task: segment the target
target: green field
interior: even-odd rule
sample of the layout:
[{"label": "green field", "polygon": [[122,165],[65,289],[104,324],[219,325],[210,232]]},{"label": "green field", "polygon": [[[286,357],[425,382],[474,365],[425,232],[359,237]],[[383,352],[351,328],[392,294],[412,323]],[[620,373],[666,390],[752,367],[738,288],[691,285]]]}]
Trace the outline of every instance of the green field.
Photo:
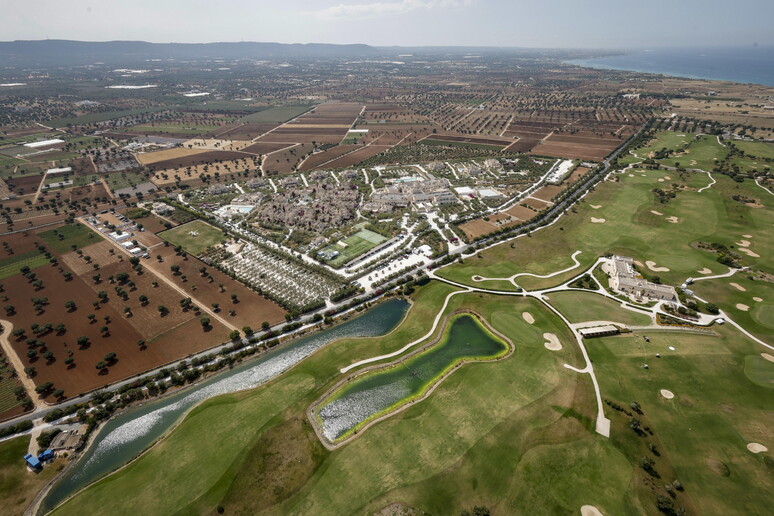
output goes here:
[{"label": "green field", "polygon": [[565,291],[563,292],[553,292],[549,294],[550,302],[557,309],[572,323],[601,320],[612,321],[631,326],[643,326],[651,324],[651,318],[647,314],[635,312],[622,308],[618,302],[591,292]]},{"label": "green field", "polygon": [[27,453],[30,441],[30,436],[20,436],[0,443],[0,498],[3,502],[3,516],[21,516],[38,491],[44,487],[57,473],[57,463],[45,468],[39,473],[35,474],[29,473],[22,457]]},{"label": "green field", "polygon": [[22,267],[26,266],[32,269],[38,268],[49,264],[49,260],[44,255],[37,251],[29,251],[31,252],[24,253],[0,260],[0,279],[4,279],[19,274]]},{"label": "green field", "polygon": [[[107,174],[103,176],[106,180],[111,190],[115,191],[148,182],[147,178],[142,174],[135,172],[127,172],[124,171],[120,172],[116,172]],[[90,179],[95,176],[89,176]]]},{"label": "green field", "polygon": [[[325,247],[321,252],[326,252],[335,251],[339,252],[338,256],[328,262],[332,267],[340,267],[351,260],[373,248],[387,240],[387,238],[375,232],[366,229],[362,229],[356,233],[344,239],[340,242]],[[343,241],[344,245],[340,245]]]},{"label": "green field", "polygon": [[48,248],[61,254],[71,251],[74,247],[79,248],[102,241],[98,235],[93,231],[84,225],[79,223],[74,223],[50,230],[45,231],[36,235],[46,242]]},{"label": "green field", "polygon": [[239,121],[245,123],[283,123],[302,114],[311,109],[314,105],[308,104],[303,105],[296,105],[274,106],[245,116]]},{"label": "green field", "polygon": [[146,124],[133,126],[127,129],[128,132],[143,134],[148,133],[158,133],[165,134],[169,133],[176,134],[184,134],[192,136],[198,136],[218,129],[222,129],[222,126],[211,124],[201,124],[193,126],[184,126],[173,124],[165,125],[166,124]]},{"label": "green field", "polygon": [[668,166],[688,168],[695,168],[710,171],[725,158],[728,152],[727,148],[722,146],[718,142],[717,137],[708,135],[701,135],[690,141],[689,145],[683,153],[679,152],[658,162]]},{"label": "green field", "polygon": [[226,235],[219,229],[212,226],[200,220],[194,220],[180,226],[158,233],[158,236],[174,245],[178,245],[191,254],[198,255],[208,248],[227,239]]},{"label": "green field", "polygon": [[751,142],[738,140],[734,140],[732,143],[746,154],[753,157],[774,159],[774,144],[763,142]]}]

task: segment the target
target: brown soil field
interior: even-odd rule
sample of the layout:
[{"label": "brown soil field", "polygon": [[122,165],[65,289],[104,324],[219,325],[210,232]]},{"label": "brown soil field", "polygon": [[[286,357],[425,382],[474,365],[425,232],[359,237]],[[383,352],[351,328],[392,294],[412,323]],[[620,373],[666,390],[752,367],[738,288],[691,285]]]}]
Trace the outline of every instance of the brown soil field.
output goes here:
[{"label": "brown soil field", "polygon": [[[40,126],[36,126],[24,127],[19,128],[11,126],[0,126],[0,130],[8,134],[4,135],[9,138],[14,138],[34,134],[45,133],[50,132],[44,128]],[[2,141],[1,137],[0,141]]]},{"label": "brown soil field", "polygon": [[523,221],[526,221],[532,218],[536,215],[536,212],[524,206],[521,205],[517,205],[505,211],[513,217]]},{"label": "brown soil field", "polygon": [[547,142],[552,142],[568,143],[580,145],[587,145],[595,147],[609,147],[613,149],[619,145],[623,141],[620,139],[612,137],[580,136],[563,133],[559,134],[555,133],[550,136]]},{"label": "brown soil field", "polygon": [[488,145],[506,146],[512,143],[511,139],[490,138],[484,137],[470,136],[446,134],[440,135],[433,135],[431,139],[436,140],[459,142],[474,143]]},{"label": "brown soil field", "polygon": [[[66,264],[74,273],[80,276],[87,276],[84,281],[90,282],[93,275],[98,273],[106,277],[108,276],[101,271],[96,271],[92,264],[97,264],[102,268],[119,262],[119,253],[110,242],[104,240],[87,246],[82,249],[84,255],[80,255],[75,252],[70,252],[64,253],[61,257],[62,262]],[[91,258],[91,264],[84,259],[85,255]],[[115,254],[110,254],[110,250],[114,250]]]},{"label": "brown soil field", "polygon": [[297,135],[310,135],[333,136],[338,136],[341,138],[348,133],[347,128],[313,127],[293,127],[286,125],[275,130],[270,134],[277,135],[282,135],[291,139]]},{"label": "brown soil field", "polygon": [[562,143],[551,143],[547,141],[533,148],[532,153],[539,155],[558,157],[570,159],[581,159],[591,161],[600,161],[612,151],[612,149],[606,148],[592,147],[585,145],[578,145]]},{"label": "brown soil field", "polygon": [[545,202],[530,197],[525,199],[520,203],[523,205],[529,206],[534,208],[539,211],[544,209],[549,205]]},{"label": "brown soil field", "polygon": [[[228,328],[218,321],[211,318],[210,329],[206,331],[202,328],[198,316],[178,326],[169,328],[165,333],[161,334],[149,341],[147,351],[153,351],[158,357],[159,363],[167,363],[184,357],[192,353],[203,351],[226,341],[230,332]],[[188,343],[186,348],[181,348],[180,342]],[[186,354],[179,354],[185,349]]]},{"label": "brown soil field", "polygon": [[[138,238],[145,235],[149,233],[153,234],[167,229],[164,223],[166,221],[155,215],[151,214],[149,216],[137,219],[134,221],[144,226],[145,232],[136,234]],[[126,210],[116,210],[124,214]]]},{"label": "brown soil field", "polygon": [[32,176],[16,177],[6,180],[7,185],[12,191],[18,195],[21,195],[35,192],[44,177],[43,175],[36,175]]},{"label": "brown soil field", "polygon": [[183,168],[208,163],[213,164],[219,162],[243,159],[245,158],[252,161],[252,156],[239,151],[210,151],[197,152],[196,154],[183,155],[176,157],[157,161],[148,164],[148,168],[152,170],[158,170],[174,168]]},{"label": "brown soil field", "polygon": [[310,143],[315,142],[319,144],[338,144],[341,140],[344,134],[333,135],[311,134],[299,134],[295,133],[291,134],[285,133],[278,133],[275,131],[259,138],[258,142],[265,143]]},{"label": "brown soil field", "polygon": [[107,191],[102,183],[67,189],[62,191],[62,198],[72,201],[93,200],[108,197]]},{"label": "brown soil field", "polygon": [[27,234],[23,233],[16,233],[0,236],[0,243],[7,243],[9,247],[7,251],[5,247],[0,247],[0,259],[10,258],[17,255],[36,250],[36,243],[46,243],[34,237],[34,232],[28,232]]},{"label": "brown soil field", "polygon": [[222,178],[227,177],[230,181],[230,176],[238,172],[249,171],[255,171],[256,167],[251,158],[246,161],[241,160],[219,162],[211,165],[205,171],[206,164],[197,165],[192,167],[190,171],[186,168],[176,170],[174,169],[157,170],[150,179],[155,185],[162,187],[176,182],[175,176],[179,177],[181,181],[187,184],[196,181],[200,175],[209,174],[211,177],[215,172],[219,172]]},{"label": "brown soil field", "polygon": [[[284,321],[285,310],[275,303],[260,296],[255,292],[212,267],[191,256],[186,260],[176,255],[172,246],[166,247],[160,246],[152,250],[151,259],[142,261],[143,265],[159,272],[172,279],[177,286],[183,289],[193,298],[209,308],[213,302],[219,303],[221,310],[219,314],[239,328],[248,325],[258,329],[264,320],[273,324]],[[199,272],[199,267],[207,267],[207,272],[215,278],[211,284],[208,279],[203,278]],[[180,276],[173,276],[169,267],[173,265],[180,265]],[[231,294],[237,294],[239,302],[234,305],[231,300]],[[164,262],[159,264],[155,258],[157,253],[163,257]],[[236,315],[232,317],[227,314],[230,309],[236,310]],[[224,292],[220,292],[218,285],[224,284]],[[187,282],[182,281],[182,275],[187,276]]]},{"label": "brown soil field", "polygon": [[349,130],[352,124],[350,118],[340,118],[322,117],[314,120],[292,121],[287,123],[280,129],[291,131],[309,129],[309,130],[320,129],[332,129],[340,131],[342,130],[346,131]]},{"label": "brown soil field", "polygon": [[586,167],[578,166],[572,173],[571,175],[564,180],[564,183],[571,184],[576,181],[590,170],[590,169]]},{"label": "brown soil field", "polygon": [[369,145],[337,159],[325,165],[325,168],[343,168],[352,166],[389,149],[391,146],[375,145]]},{"label": "brown soil field", "polygon": [[546,185],[535,192],[531,196],[550,202],[552,198],[558,194],[565,189],[565,187],[556,185]]},{"label": "brown soil field", "polygon": [[539,143],[540,139],[533,139],[521,138],[503,150],[505,152],[521,152],[523,153],[528,152]]},{"label": "brown soil field", "polygon": [[264,159],[263,168],[266,172],[285,174],[293,172],[293,167],[302,160],[305,155],[313,149],[312,144],[302,144],[267,155]]},{"label": "brown soil field", "polygon": [[300,168],[301,171],[313,170],[318,167],[323,168],[327,162],[331,161],[349,152],[351,152],[361,147],[360,145],[340,145],[309,156],[303,163]]},{"label": "brown soil field", "polygon": [[[77,275],[66,283],[56,267],[48,266],[36,269],[37,277],[44,281],[44,288],[37,292],[32,291],[26,279],[20,274],[4,280],[10,303],[16,306],[16,314],[9,317],[15,328],[26,328],[31,337],[30,324],[36,323],[66,324],[66,333],[57,336],[54,332],[39,338],[45,342],[45,348],[55,353],[55,361],[48,363],[41,357],[32,361],[25,355],[28,348],[24,340],[12,339],[12,343],[24,364],[34,366],[38,372],[33,381],[38,385],[50,381],[58,388],[64,389],[67,397],[99,387],[153,366],[142,357],[138,358],[137,341],[140,336],[113,307],[102,305],[96,311],[91,304],[97,299],[92,289]],[[117,353],[119,361],[104,375],[100,375],[94,366],[109,352]],[[49,303],[40,316],[32,310],[30,300],[32,296],[48,298]],[[111,321],[108,325],[110,332],[109,336],[102,336],[99,329],[104,325],[103,316],[109,316]],[[77,345],[76,339],[84,335],[90,339],[91,345],[84,349]],[[72,350],[75,366],[70,368],[64,363],[68,350]],[[78,308],[70,313],[63,307],[66,300],[73,300]],[[90,323],[86,316],[92,312],[97,316],[96,323]]]},{"label": "brown soil field", "polygon": [[244,148],[242,151],[260,155],[264,155],[272,153],[287,147],[293,145],[292,143],[284,143],[258,142]]},{"label": "brown soil field", "polygon": [[140,153],[136,154],[137,157],[142,164],[147,165],[160,162],[177,160],[178,159],[208,152],[206,150],[196,149],[191,149],[180,147],[176,148],[167,149],[157,151]]},{"label": "brown soil field", "polygon": [[481,219],[475,219],[459,226],[471,240],[492,232],[497,228],[494,225]]}]

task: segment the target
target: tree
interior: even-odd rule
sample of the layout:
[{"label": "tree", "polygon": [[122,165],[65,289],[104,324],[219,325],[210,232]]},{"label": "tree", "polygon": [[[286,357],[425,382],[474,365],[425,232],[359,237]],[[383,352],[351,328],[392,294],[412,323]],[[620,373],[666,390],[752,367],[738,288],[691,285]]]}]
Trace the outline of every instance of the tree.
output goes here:
[{"label": "tree", "polygon": [[96,319],[96,315],[92,313],[87,316],[87,317],[89,321],[93,323]]},{"label": "tree", "polygon": [[207,329],[210,325],[210,319],[206,317],[202,317],[200,320],[200,322],[203,328]]},{"label": "tree", "polygon": [[231,294],[231,296],[230,296],[233,303],[237,303],[238,302],[238,298],[237,294],[233,293],[235,294]]},{"label": "tree", "polygon": [[146,346],[146,341],[142,339],[139,339],[137,342],[138,347],[142,349],[144,349]]},{"label": "tree", "polygon": [[109,364],[111,364],[117,361],[117,354],[114,352],[109,352],[104,356],[104,360]]},{"label": "tree", "polygon": [[157,309],[162,316],[166,315],[169,313],[169,309],[165,306],[163,305],[159,305],[157,308]]},{"label": "tree", "polygon": [[149,298],[145,295],[140,295],[139,298],[138,298],[142,306],[146,306],[148,304]]},{"label": "tree", "polygon": [[59,399],[63,397],[64,397],[64,392],[66,392],[62,389],[55,389],[52,394],[54,398]]},{"label": "tree", "polygon": [[86,336],[81,336],[76,341],[79,346],[84,347],[90,345],[90,339]]},{"label": "tree", "polygon": [[180,269],[179,265],[172,265],[170,268],[172,272],[176,275],[179,274],[180,270]]},{"label": "tree", "polygon": [[29,349],[26,354],[29,359],[32,360],[36,358],[37,358],[38,353],[37,351],[33,349]]},{"label": "tree", "polygon": [[65,305],[64,305],[67,310],[71,312],[75,310],[76,308],[76,304],[73,300],[69,300],[65,302]]},{"label": "tree", "polygon": [[263,328],[261,329],[265,331],[269,330],[270,326],[270,324],[268,321],[263,321],[261,327]]},{"label": "tree", "polygon": [[219,303],[216,302],[211,304],[212,307],[214,312],[218,313],[220,309],[219,306],[220,306]]},{"label": "tree", "polygon": [[249,326],[245,326],[242,330],[245,336],[247,336],[253,333],[253,329]]},{"label": "tree", "polygon": [[28,366],[24,368],[24,371],[28,378],[33,378],[36,374],[36,368],[32,366]]},{"label": "tree", "polygon": [[96,369],[100,371],[101,371],[107,368],[107,364],[103,361],[99,361],[95,366]]},{"label": "tree", "polygon": [[232,330],[229,334],[229,340],[235,340],[240,338],[240,332],[237,330]]}]

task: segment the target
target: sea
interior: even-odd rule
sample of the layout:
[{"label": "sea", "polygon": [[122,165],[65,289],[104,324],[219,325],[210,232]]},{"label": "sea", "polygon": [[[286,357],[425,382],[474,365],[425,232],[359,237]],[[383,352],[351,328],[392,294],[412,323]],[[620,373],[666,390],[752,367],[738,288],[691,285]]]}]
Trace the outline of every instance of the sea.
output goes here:
[{"label": "sea", "polygon": [[653,73],[686,78],[720,80],[767,85],[774,87],[774,46],[747,46],[743,47],[700,48],[664,48],[633,50],[622,55],[567,61],[570,63],[588,67]]}]

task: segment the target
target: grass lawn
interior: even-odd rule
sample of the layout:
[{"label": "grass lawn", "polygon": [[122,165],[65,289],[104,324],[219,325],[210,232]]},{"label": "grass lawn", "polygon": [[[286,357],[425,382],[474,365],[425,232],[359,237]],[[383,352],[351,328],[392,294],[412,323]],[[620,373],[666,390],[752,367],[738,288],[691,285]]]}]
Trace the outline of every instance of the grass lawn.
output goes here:
[{"label": "grass lawn", "polygon": [[103,177],[107,180],[109,187],[114,191],[138,185],[147,182],[146,177],[142,174],[134,172],[124,172],[116,172],[107,174]]},{"label": "grass lawn", "polygon": [[341,245],[341,243],[336,243],[326,247],[323,251],[338,251],[339,255],[328,262],[331,266],[338,267],[343,265],[358,256],[359,256],[387,240],[384,236],[366,229],[363,229],[341,241],[346,245]]},{"label": "grass lawn", "polygon": [[634,151],[636,155],[642,158],[646,158],[651,152],[655,152],[662,149],[673,150],[681,150],[693,137],[693,135],[680,133],[672,131],[662,131],[655,134],[655,138],[646,145]]},{"label": "grass lawn", "polygon": [[592,292],[566,291],[562,292],[555,292],[548,294],[551,304],[556,308],[572,323],[600,320],[607,320],[621,323],[626,325],[639,326],[651,324],[651,318],[647,315],[638,313],[622,308],[619,303]]},{"label": "grass lawn", "polygon": [[37,251],[32,251],[17,255],[1,260],[0,261],[0,279],[4,279],[20,273],[20,269],[25,266],[29,267],[31,269],[42,267],[50,263],[48,259],[41,253]]},{"label": "grass lawn", "polygon": [[48,248],[60,254],[73,250],[73,245],[77,249],[101,241],[98,235],[93,231],[84,225],[79,223],[74,223],[36,234],[39,238],[46,242]]},{"label": "grass lawn", "polygon": [[702,135],[691,141],[684,153],[678,153],[666,159],[659,160],[659,162],[667,166],[691,168],[697,168],[710,171],[720,162],[724,159],[728,151],[726,147],[721,146],[715,136],[707,135]]},{"label": "grass lawn", "polygon": [[[759,358],[762,348],[729,328],[717,328],[719,337],[673,333],[648,333],[651,342],[646,343],[638,333],[589,341],[588,349],[596,368],[601,388],[607,397],[625,404],[635,400],[639,402],[646,418],[655,428],[663,448],[668,452],[677,474],[696,506],[698,514],[766,514],[774,502],[774,496],[769,488],[772,467],[765,464],[763,454],[754,455],[745,448],[749,442],[766,443],[770,450],[774,441],[774,392],[770,386],[762,387],[747,377],[748,362]],[[629,432],[625,418],[612,428],[613,435]],[[660,395],[661,388],[672,391],[676,397],[669,401]],[[720,476],[721,462],[731,472],[729,477]],[[769,367],[768,378],[772,377],[773,367]],[[642,363],[648,363],[649,369],[642,369]],[[666,477],[657,482],[670,481]]]},{"label": "grass lawn", "polygon": [[296,105],[274,106],[245,116],[239,121],[245,123],[283,123],[304,113],[311,109],[314,105],[308,104],[303,105]]},{"label": "grass lawn", "polygon": [[227,239],[226,235],[219,229],[199,220],[195,220],[174,228],[158,233],[160,237],[174,245],[178,245],[191,254],[196,255],[200,254],[209,247]]},{"label": "grass lawn", "polygon": [[29,472],[23,460],[23,456],[27,453],[30,441],[30,436],[22,436],[0,443],[0,498],[3,502],[3,509],[2,513],[6,516],[21,516],[36,494],[44,485],[52,479],[62,461],[58,461],[46,467],[40,473],[33,473]]},{"label": "grass lawn", "polygon": [[17,158],[0,154],[0,167],[9,168],[8,172],[7,170],[0,171],[0,175],[4,178],[6,174],[9,174],[13,171],[13,166],[24,162]]},{"label": "grass lawn", "polygon": [[765,142],[756,142],[740,141],[734,140],[732,143],[746,154],[753,157],[774,159],[774,144]]}]

